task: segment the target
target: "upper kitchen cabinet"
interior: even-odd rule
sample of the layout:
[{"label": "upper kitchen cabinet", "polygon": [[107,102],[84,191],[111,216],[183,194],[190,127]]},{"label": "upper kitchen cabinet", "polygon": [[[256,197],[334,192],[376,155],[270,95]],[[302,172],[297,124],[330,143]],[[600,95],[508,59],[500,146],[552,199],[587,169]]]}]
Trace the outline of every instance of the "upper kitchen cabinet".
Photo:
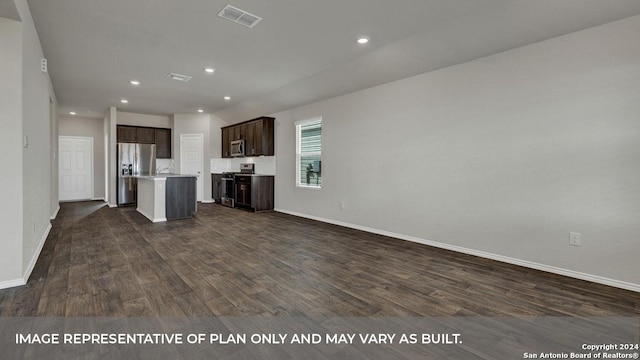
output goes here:
[{"label": "upper kitchen cabinet", "polygon": [[120,143],[136,143],[137,141],[137,134],[136,127],[126,126],[117,126],[117,142]]},{"label": "upper kitchen cabinet", "polygon": [[264,117],[257,120],[255,124],[254,146],[256,147],[256,155],[274,156],[274,122],[275,118],[269,117]]},{"label": "upper kitchen cabinet", "polygon": [[172,140],[172,130],[165,128],[139,127],[134,126],[118,125],[117,128],[117,143],[124,143],[156,144],[156,158],[161,159],[170,159],[172,154],[171,150]]},{"label": "upper kitchen cabinet", "polygon": [[232,133],[233,135],[232,140],[240,140],[245,139],[244,128],[244,126],[242,125],[237,125],[232,128]]},{"label": "upper kitchen cabinet", "polygon": [[231,128],[227,127],[226,128],[222,128],[222,157],[224,158],[228,158],[232,156],[230,156],[230,152],[231,132]]},{"label": "upper kitchen cabinet", "polygon": [[155,128],[139,127],[136,129],[137,137],[137,141],[138,143],[147,144],[155,144],[156,140],[155,133]]},{"label": "upper kitchen cabinet", "polygon": [[234,140],[245,140],[245,156],[274,156],[274,118],[270,117],[261,117],[255,119],[222,128],[222,157],[226,158],[230,157],[230,142]]},{"label": "upper kitchen cabinet", "polygon": [[171,137],[172,129],[156,128],[155,131],[156,156],[159,159],[171,159],[171,143],[172,145]]},{"label": "upper kitchen cabinet", "polygon": [[134,143],[155,144],[155,133],[154,128],[119,125],[117,127],[117,142],[126,143]]}]

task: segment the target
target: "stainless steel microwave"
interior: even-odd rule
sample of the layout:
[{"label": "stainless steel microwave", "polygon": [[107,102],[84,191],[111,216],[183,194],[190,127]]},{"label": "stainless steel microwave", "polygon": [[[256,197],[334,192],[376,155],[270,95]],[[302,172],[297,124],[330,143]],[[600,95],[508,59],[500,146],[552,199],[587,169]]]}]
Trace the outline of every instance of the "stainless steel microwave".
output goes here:
[{"label": "stainless steel microwave", "polygon": [[230,155],[233,157],[240,157],[245,156],[245,140],[233,140],[235,141],[231,141],[230,151]]}]

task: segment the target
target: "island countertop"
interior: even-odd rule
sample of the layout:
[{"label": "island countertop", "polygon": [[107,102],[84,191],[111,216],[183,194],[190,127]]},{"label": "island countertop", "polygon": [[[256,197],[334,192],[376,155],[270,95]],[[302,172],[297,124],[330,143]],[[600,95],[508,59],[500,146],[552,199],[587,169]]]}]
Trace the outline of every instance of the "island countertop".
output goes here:
[{"label": "island countertop", "polygon": [[197,175],[191,174],[185,174],[165,173],[162,173],[158,174],[140,175],[124,176],[124,178],[131,177],[131,178],[144,179],[152,180],[159,179],[165,179],[171,177],[197,177]]}]

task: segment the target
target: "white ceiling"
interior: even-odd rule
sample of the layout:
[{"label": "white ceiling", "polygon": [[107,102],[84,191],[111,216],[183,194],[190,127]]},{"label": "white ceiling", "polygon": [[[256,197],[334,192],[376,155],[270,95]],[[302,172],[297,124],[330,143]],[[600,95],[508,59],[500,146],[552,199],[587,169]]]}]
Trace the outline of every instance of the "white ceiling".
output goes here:
[{"label": "white ceiling", "polygon": [[[404,0],[382,1],[360,0],[69,0],[28,0],[48,65],[61,113],[66,114],[72,110],[85,117],[102,117],[111,105],[124,111],[154,114],[195,113],[198,107],[234,123],[441,68],[627,17],[640,14],[640,0]],[[227,3],[264,18],[253,28],[246,28],[216,16]],[[182,83],[165,78],[171,72],[194,76],[190,82]],[[358,35],[367,35],[373,40],[366,46],[356,45],[355,40]],[[203,70],[207,65],[216,68],[215,74],[205,74]],[[139,87],[128,85],[131,79],[142,81]],[[130,100],[126,106],[120,103],[121,97]],[[222,100],[225,95],[232,96],[232,101]]]}]

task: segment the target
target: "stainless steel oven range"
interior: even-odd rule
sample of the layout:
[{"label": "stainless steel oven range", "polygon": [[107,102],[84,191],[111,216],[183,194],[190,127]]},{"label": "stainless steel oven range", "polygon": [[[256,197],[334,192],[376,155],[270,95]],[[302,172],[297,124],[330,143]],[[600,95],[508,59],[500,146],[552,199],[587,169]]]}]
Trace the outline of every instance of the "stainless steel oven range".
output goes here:
[{"label": "stainless steel oven range", "polygon": [[240,166],[240,172],[228,172],[222,173],[221,182],[221,205],[230,207],[245,206],[250,206],[251,192],[251,186],[250,175],[255,174],[255,164],[251,163],[242,163]]},{"label": "stainless steel oven range", "polygon": [[235,207],[234,184],[234,173],[228,172],[222,174],[221,181],[221,205],[231,207]]}]

